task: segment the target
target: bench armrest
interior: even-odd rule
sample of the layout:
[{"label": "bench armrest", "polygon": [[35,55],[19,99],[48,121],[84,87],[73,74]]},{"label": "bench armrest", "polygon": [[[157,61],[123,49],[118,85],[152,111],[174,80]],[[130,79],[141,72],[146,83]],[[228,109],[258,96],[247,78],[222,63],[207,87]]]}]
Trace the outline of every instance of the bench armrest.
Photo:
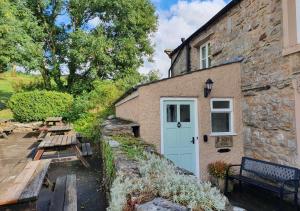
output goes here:
[{"label": "bench armrest", "polygon": [[228,177],[229,171],[231,167],[240,166],[242,165],[240,164],[236,164],[232,165],[229,165],[226,171],[226,177]]},{"label": "bench armrest", "polygon": [[287,183],[290,182],[294,182],[295,184],[298,183],[298,185],[295,185],[295,189],[298,189],[299,187],[299,179],[291,179],[289,180],[285,180],[281,182],[281,184],[280,188],[283,190]]}]

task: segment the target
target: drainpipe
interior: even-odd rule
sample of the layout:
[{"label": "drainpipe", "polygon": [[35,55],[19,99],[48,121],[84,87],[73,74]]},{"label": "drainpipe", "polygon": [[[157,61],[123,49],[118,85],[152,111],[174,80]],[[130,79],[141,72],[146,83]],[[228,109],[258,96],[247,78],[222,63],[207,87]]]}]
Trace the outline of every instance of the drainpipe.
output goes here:
[{"label": "drainpipe", "polygon": [[190,43],[187,43],[186,47],[187,53],[187,63],[186,61],[187,67],[187,72],[190,72],[191,70],[191,48]]}]

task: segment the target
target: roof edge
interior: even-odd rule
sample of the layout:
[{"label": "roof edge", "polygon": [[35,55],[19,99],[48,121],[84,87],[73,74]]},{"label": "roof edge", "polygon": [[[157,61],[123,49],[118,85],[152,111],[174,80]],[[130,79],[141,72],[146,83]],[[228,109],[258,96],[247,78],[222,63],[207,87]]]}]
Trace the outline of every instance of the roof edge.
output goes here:
[{"label": "roof edge", "polygon": [[127,91],[112,104],[115,105],[119,102],[124,99],[131,94],[136,91],[141,87],[146,86],[157,83],[164,81],[166,81],[174,78],[181,77],[186,75],[209,70],[223,66],[229,65],[242,62],[245,59],[242,57],[236,57],[234,60],[224,63],[207,68],[184,73],[179,75],[168,78],[165,78],[158,80],[146,83],[138,85],[134,87],[133,87]]},{"label": "roof edge", "polygon": [[196,31],[191,35],[183,42],[170,53],[170,57],[174,55],[180,49],[186,45],[188,43],[196,36],[203,31],[212,24],[216,21],[223,15],[236,5],[242,1],[243,0],[233,0],[230,2],[215,15],[208,21],[203,25]]}]

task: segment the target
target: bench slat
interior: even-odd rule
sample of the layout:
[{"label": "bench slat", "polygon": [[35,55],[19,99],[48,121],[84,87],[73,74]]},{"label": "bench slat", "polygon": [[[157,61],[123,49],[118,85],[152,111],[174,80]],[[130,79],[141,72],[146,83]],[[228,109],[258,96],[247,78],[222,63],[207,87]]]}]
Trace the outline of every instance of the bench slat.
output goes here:
[{"label": "bench slat", "polygon": [[64,207],[63,211],[76,211],[77,209],[77,197],[76,180],[76,176],[74,175],[69,175],[67,176],[66,185],[65,198]]},{"label": "bench slat", "polygon": [[51,201],[51,202],[50,206],[49,211],[62,211],[64,206],[65,197],[66,183],[66,176],[61,176],[63,177],[58,177],[56,181],[53,197]]}]

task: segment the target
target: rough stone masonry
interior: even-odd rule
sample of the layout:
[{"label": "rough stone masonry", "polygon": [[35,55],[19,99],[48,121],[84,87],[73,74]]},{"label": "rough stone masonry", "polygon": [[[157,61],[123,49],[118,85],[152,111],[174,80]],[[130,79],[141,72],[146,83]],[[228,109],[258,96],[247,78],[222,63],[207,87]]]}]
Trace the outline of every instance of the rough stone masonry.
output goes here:
[{"label": "rough stone masonry", "polygon": [[[212,66],[219,65],[234,61],[239,58],[243,58],[241,65],[241,76],[243,96],[243,112],[244,154],[251,157],[299,167],[297,163],[297,142],[295,124],[295,92],[299,92],[300,53],[296,53],[283,56],[283,20],[282,1],[278,0],[243,0],[232,8],[224,15],[197,36],[191,40],[189,44],[191,48],[191,71],[199,69],[199,46],[204,42],[209,41],[211,44]],[[186,50],[182,50],[180,54],[179,58],[173,68],[173,75],[181,74],[183,69],[185,71],[186,63]],[[295,90],[292,85],[292,79],[296,79],[298,88]]]}]

